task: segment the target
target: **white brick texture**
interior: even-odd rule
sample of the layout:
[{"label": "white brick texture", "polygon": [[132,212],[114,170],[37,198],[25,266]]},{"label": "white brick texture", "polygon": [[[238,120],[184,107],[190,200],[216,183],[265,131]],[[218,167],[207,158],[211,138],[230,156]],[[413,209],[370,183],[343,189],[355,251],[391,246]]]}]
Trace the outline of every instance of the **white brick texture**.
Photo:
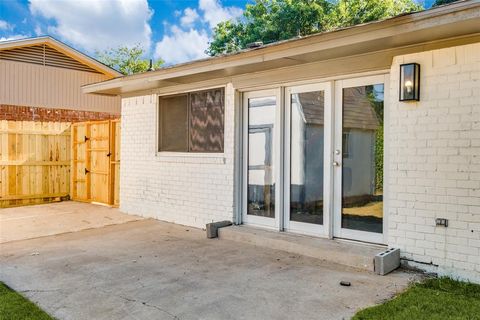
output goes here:
[{"label": "white brick texture", "polygon": [[[388,144],[389,178],[388,210],[389,228],[389,245],[401,248],[404,259],[414,261],[415,265],[444,274],[480,282],[480,43],[395,57],[392,63],[390,85],[390,132]],[[419,102],[399,102],[399,64],[414,62],[421,64],[421,94]],[[449,228],[435,226],[435,218],[449,218]]]},{"label": "white brick texture", "polygon": [[225,127],[224,154],[166,154],[156,152],[157,117],[158,96],[154,94],[150,95],[122,98],[121,164],[120,183],[120,209],[124,212],[195,227],[205,228],[205,224],[213,221],[228,220],[232,221],[234,213],[234,88],[228,84],[226,88],[225,111]]}]

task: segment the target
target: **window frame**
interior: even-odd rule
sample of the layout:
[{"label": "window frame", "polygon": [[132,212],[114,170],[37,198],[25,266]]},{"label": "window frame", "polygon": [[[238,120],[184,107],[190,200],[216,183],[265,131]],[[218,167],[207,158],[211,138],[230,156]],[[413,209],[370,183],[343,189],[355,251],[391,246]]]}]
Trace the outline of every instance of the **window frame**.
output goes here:
[{"label": "window frame", "polygon": [[[214,157],[218,155],[223,157],[225,153],[225,131],[226,127],[225,116],[227,100],[226,97],[226,86],[216,86],[214,87],[204,88],[196,90],[192,90],[167,94],[161,94],[157,95],[156,104],[156,145],[155,150],[156,155],[163,156],[205,156]],[[223,126],[222,151],[190,151],[191,115],[191,94],[211,91],[222,90],[223,96],[223,111],[222,116]],[[174,151],[160,150],[161,143],[162,139],[161,134],[161,107],[162,105],[161,100],[167,98],[175,97],[178,96],[187,96],[187,151]]]}]

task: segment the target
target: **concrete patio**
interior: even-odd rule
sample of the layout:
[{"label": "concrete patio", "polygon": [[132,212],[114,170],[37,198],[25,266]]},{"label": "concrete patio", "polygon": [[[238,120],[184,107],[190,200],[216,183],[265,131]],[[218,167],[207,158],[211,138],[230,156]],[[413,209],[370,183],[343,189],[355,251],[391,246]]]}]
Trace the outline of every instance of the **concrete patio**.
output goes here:
[{"label": "concrete patio", "polygon": [[[149,219],[52,236],[0,244],[0,280],[23,294],[57,319],[304,319],[347,319],[359,309],[381,302],[402,290],[415,275],[399,271],[383,277],[315,259],[284,252],[226,240],[206,239],[204,231]],[[346,288],[338,284],[342,280],[350,281],[352,285]]]},{"label": "concrete patio", "polygon": [[106,206],[70,201],[63,201],[65,202],[0,209],[0,243],[29,239],[66,233],[118,224],[143,219],[138,216],[124,214],[119,211],[119,209]]}]

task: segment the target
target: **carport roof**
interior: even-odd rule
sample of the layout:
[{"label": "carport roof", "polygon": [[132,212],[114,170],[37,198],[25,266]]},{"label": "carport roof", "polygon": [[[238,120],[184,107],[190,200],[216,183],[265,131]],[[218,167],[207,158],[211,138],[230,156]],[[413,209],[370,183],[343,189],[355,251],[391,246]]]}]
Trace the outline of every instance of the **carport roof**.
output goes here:
[{"label": "carport roof", "polygon": [[475,37],[477,42],[480,35],[480,0],[470,0],[437,7],[432,9],[356,26],[265,45],[259,48],[244,50],[240,52],[203,59],[167,67],[157,70],[133,75],[84,86],[82,92],[109,95],[117,95],[158,88],[179,85],[220,78],[226,78],[249,73],[299,65],[319,61],[351,56],[397,48],[415,46],[431,42],[462,37]]}]

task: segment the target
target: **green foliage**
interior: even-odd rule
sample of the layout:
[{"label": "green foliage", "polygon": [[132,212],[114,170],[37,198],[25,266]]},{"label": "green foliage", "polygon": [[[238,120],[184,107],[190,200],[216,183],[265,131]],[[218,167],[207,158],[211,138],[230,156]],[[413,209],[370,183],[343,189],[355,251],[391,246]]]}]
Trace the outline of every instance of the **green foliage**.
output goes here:
[{"label": "green foliage", "polygon": [[452,3],[457,1],[459,0],[437,0],[433,3],[432,7],[433,7],[446,4]]},{"label": "green foliage", "polygon": [[[375,111],[376,117],[379,122],[378,127],[375,132],[375,147],[374,151],[375,163],[375,187],[377,191],[383,190],[383,183],[384,155],[384,101],[383,99],[384,91],[379,91],[380,87],[376,88],[373,86],[369,86],[366,88],[367,92],[367,97],[374,111]],[[378,97],[379,94],[382,98],[380,100]]]},{"label": "green foliage", "polygon": [[248,43],[259,41],[266,43],[289,39],[298,36],[304,36],[309,34],[326,30],[328,27],[328,17],[333,7],[331,3],[325,0],[256,0],[254,4],[247,4],[242,19],[235,22],[231,21],[219,23],[214,30],[213,39],[207,51],[210,56],[237,51],[246,47]]},{"label": "green foliage", "polygon": [[352,26],[373,21],[381,20],[402,14],[422,10],[422,6],[416,3],[412,0],[339,0],[332,14],[333,27],[335,28]]},{"label": "green foliage", "polygon": [[375,132],[375,172],[376,176],[375,177],[375,186],[376,190],[383,190],[383,186],[384,152],[384,127],[382,122]]},{"label": "green foliage", "polygon": [[242,18],[236,21],[228,21],[219,23],[214,29],[213,38],[206,52],[213,56],[237,51],[246,48],[249,43],[261,41],[265,44],[334,29],[386,18],[400,14],[423,9],[412,0],[339,0],[335,2],[324,0],[257,0],[252,4],[247,5]]},{"label": "green foliage", "polygon": [[[132,47],[123,46],[113,49],[109,49],[102,52],[96,52],[97,59],[106,65],[117,70],[124,75],[128,75],[148,71],[150,60],[142,58],[145,54],[144,49],[138,44]],[[155,69],[160,68],[164,62],[164,61],[160,59],[153,62],[153,68]]]},{"label": "green foliage", "polygon": [[36,306],[36,305],[29,301],[19,294],[15,292],[0,282],[0,320],[20,319],[29,320],[51,320],[54,319]]},{"label": "green foliage", "polygon": [[391,300],[381,305],[365,309],[357,313],[352,320],[374,320],[378,319],[401,320],[408,320],[412,319],[421,320],[439,320],[448,319],[457,320],[480,319],[480,285],[457,281],[447,278],[442,278],[438,279],[429,279],[422,283],[415,284],[398,296]]}]

